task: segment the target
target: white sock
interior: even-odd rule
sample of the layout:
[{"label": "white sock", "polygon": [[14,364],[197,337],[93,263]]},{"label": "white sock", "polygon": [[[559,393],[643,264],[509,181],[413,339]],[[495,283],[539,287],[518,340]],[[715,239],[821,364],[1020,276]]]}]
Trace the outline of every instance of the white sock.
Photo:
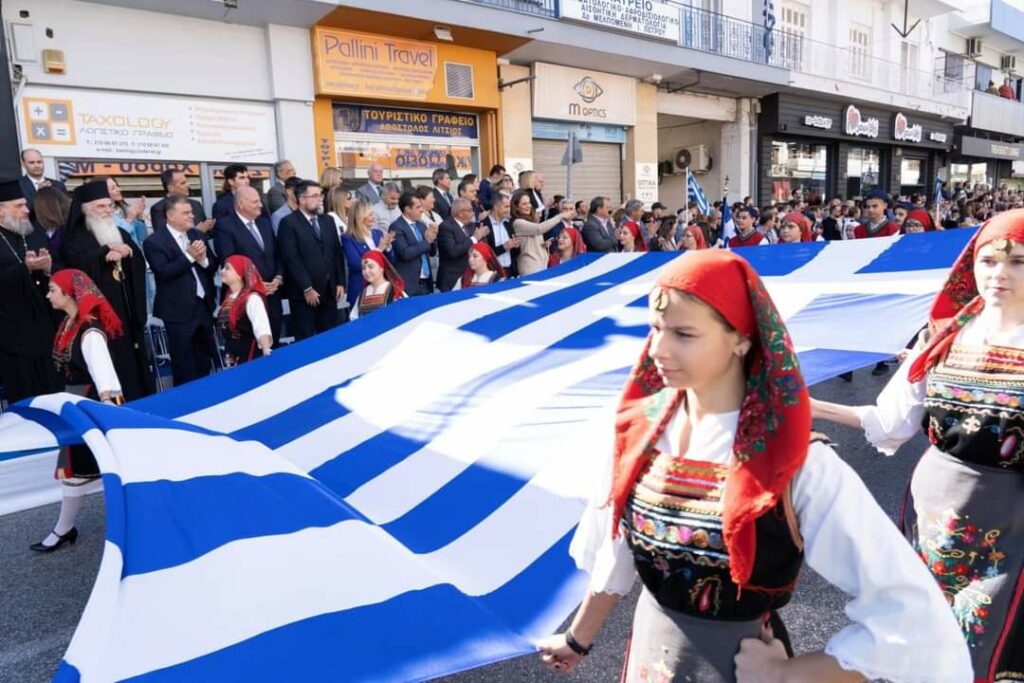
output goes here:
[{"label": "white sock", "polygon": [[74,526],[75,520],[83,502],[84,498],[80,496],[68,496],[66,492],[62,499],[60,512],[52,533],[43,541],[43,545],[50,546],[55,545],[59,540],[58,535],[62,536],[68,533]]}]

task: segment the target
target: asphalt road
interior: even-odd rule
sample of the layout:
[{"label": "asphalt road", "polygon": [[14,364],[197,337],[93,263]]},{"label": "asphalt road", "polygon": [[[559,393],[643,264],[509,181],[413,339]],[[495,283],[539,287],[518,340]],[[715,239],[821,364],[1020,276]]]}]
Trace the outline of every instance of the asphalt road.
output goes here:
[{"label": "asphalt road", "polygon": [[[102,495],[89,497],[77,522],[81,534],[76,544],[45,557],[30,552],[27,546],[45,536],[57,516],[56,504],[0,518],[0,683],[39,683],[50,680],[70,640],[93,583],[103,549],[104,523]],[[636,593],[620,604],[607,623],[590,657],[568,678],[547,673],[534,656],[518,658],[440,679],[448,683],[499,683],[545,681],[618,681]],[[854,467],[885,510],[894,517],[913,466],[926,445],[920,436],[905,446],[895,458],[883,458],[867,445],[858,431],[834,425],[816,425],[837,443],[840,455]],[[823,648],[829,637],[847,623],[843,611],[847,598],[809,570],[804,571],[794,601],[781,612],[799,653]],[[811,391],[816,397],[852,405],[872,402],[887,380],[864,370],[857,372],[851,385],[837,379],[818,386]]]}]

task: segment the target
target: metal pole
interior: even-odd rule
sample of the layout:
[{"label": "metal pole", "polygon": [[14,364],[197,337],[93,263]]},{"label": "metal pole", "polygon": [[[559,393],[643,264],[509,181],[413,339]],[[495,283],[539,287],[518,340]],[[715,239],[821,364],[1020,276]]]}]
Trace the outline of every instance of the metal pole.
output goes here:
[{"label": "metal pole", "polygon": [[568,132],[567,170],[566,189],[566,198],[568,199],[573,197],[572,192],[572,174],[574,155],[575,133],[571,128]]},{"label": "metal pole", "polygon": [[[0,139],[4,140],[15,141],[19,140],[10,75],[10,69],[5,33],[0,26],[0,73],[3,77],[3,82],[0,88]],[[0,179],[16,179],[21,175],[20,154],[19,144],[11,144],[0,147]],[[0,13],[2,13],[2,1],[0,1]]]}]

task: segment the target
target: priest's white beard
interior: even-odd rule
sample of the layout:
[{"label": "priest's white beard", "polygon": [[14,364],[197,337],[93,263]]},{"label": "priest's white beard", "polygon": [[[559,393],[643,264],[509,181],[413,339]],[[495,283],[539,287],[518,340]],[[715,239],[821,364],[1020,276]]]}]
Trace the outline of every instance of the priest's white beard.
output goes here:
[{"label": "priest's white beard", "polygon": [[0,214],[0,226],[20,236],[28,236],[34,231],[34,227],[29,219],[16,219]]},{"label": "priest's white beard", "polygon": [[85,221],[86,227],[93,235],[101,246],[107,246],[113,244],[119,244],[123,243],[123,238],[112,216],[104,219],[93,216],[85,215]]}]

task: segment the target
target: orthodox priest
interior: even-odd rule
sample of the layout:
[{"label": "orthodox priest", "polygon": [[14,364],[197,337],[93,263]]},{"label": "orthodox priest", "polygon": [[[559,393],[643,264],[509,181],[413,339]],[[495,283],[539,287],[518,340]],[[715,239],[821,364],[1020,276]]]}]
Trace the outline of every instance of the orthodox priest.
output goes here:
[{"label": "orthodox priest", "polygon": [[129,401],[151,394],[154,390],[154,378],[144,345],[144,331],[147,318],[145,287],[146,265],[142,252],[129,233],[119,228],[114,219],[115,205],[108,193],[106,180],[97,180],[82,185],[74,191],[67,224],[62,242],[63,262],[65,266],[83,271],[90,277],[113,308],[122,322],[124,335],[110,341],[109,348],[120,379],[124,400]]},{"label": "orthodox priest", "polygon": [[61,391],[64,387],[50,357],[55,331],[45,298],[53,259],[48,251],[49,242],[45,232],[35,229],[29,218],[29,209],[18,179],[0,183],[0,384],[4,389],[6,399],[11,403],[33,396]]}]

